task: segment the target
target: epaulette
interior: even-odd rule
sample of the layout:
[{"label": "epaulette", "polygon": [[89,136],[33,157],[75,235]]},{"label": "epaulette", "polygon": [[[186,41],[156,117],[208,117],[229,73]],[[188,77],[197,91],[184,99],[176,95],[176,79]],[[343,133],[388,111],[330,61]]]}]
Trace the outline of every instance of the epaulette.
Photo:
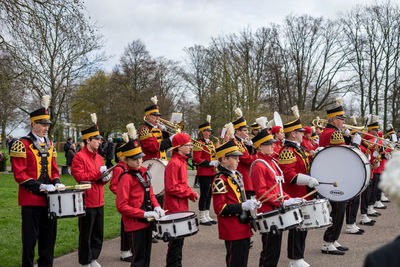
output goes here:
[{"label": "epaulette", "polygon": [[146,139],[150,137],[152,137],[152,135],[149,129],[147,128],[149,127],[143,126],[141,130],[140,131],[139,136],[139,140],[141,141]]},{"label": "epaulette", "polygon": [[212,193],[215,194],[223,194],[227,193],[227,190],[226,185],[223,179],[218,177],[214,180],[212,187]]},{"label": "epaulette", "polygon": [[337,131],[334,131],[331,136],[330,141],[330,143],[335,145],[340,144],[341,144],[345,143],[344,138],[341,132]]},{"label": "epaulette", "polygon": [[279,157],[278,163],[281,164],[291,164],[296,162],[296,157],[292,151],[288,149],[283,149],[280,154]]},{"label": "epaulette", "polygon": [[202,151],[202,146],[200,142],[194,142],[193,145],[193,149],[191,150],[196,151]]},{"label": "epaulette", "polygon": [[55,158],[57,157],[57,152],[55,147],[53,144],[53,150],[52,157]]},{"label": "epaulette", "polygon": [[12,144],[10,151],[10,155],[11,157],[15,157],[26,158],[26,153],[25,146],[22,141],[18,140]]}]

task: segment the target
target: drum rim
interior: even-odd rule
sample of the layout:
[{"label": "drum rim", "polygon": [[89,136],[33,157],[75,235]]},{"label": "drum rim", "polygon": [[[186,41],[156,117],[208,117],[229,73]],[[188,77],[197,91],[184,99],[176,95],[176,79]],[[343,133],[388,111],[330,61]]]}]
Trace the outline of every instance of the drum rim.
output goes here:
[{"label": "drum rim", "polygon": [[47,192],[48,195],[56,195],[60,194],[75,193],[81,193],[83,194],[85,189],[65,189],[63,190],[58,190],[50,192]]},{"label": "drum rim", "polygon": [[[198,229],[194,232],[183,235],[181,235],[178,237],[171,237],[170,236],[169,241],[171,240],[175,240],[191,236],[197,234],[199,232],[199,228],[196,228]],[[156,238],[160,240],[163,240],[163,238],[158,235],[159,233],[157,232]]]},{"label": "drum rim", "polygon": [[144,160],[142,164],[146,162],[147,161],[153,160],[159,162],[161,162],[165,167],[168,163],[169,162],[163,159],[157,158],[151,158],[149,159]]},{"label": "drum rim", "polygon": [[[197,217],[196,216],[195,212],[189,211],[184,211],[180,212],[177,212],[165,214],[167,215],[165,216],[173,214],[187,213],[191,213],[191,215],[186,217],[179,218],[166,220],[157,220],[157,223],[161,224],[165,224],[169,223],[185,221],[188,219],[192,219]],[[161,217],[160,219],[162,219]]]}]

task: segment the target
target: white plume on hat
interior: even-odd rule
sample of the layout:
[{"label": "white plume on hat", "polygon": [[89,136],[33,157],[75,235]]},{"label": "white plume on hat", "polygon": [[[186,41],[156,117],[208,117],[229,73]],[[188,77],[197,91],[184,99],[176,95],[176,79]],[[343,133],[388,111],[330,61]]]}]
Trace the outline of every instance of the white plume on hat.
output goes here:
[{"label": "white plume on hat", "polygon": [[261,128],[262,129],[268,128],[267,127],[268,120],[267,117],[261,116],[263,117],[260,117],[256,119],[256,122]]},{"label": "white plume on hat", "polygon": [[394,129],[392,124],[390,124],[388,125],[389,129]]},{"label": "white plume on hat", "polygon": [[92,113],[90,114],[91,120],[95,125],[97,125],[97,117],[96,113]]},{"label": "white plume on hat", "polygon": [[208,123],[211,123],[211,115],[207,115],[206,120]]},{"label": "white plume on hat", "polygon": [[366,125],[369,125],[371,122],[371,115],[370,114],[365,117],[366,123]]},{"label": "white plume on hat", "polygon": [[387,194],[391,200],[394,200],[400,207],[400,168],[398,167],[400,164],[400,151],[393,151],[391,157],[385,165],[385,168],[381,176],[381,179],[379,184],[379,188]]},{"label": "white plume on hat", "polygon": [[157,105],[158,101],[157,96],[152,96],[154,97],[150,97],[152,98],[150,100],[154,103],[152,104]]},{"label": "white plume on hat", "polygon": [[233,123],[231,122],[227,124],[226,123],[224,127],[226,130],[228,135],[232,138],[234,137],[234,132],[235,134]]},{"label": "white plume on hat", "polygon": [[276,125],[274,120],[270,120],[267,124],[266,126],[269,130],[270,129]]},{"label": "white plume on hat", "polygon": [[336,99],[336,103],[338,106],[342,106],[343,105],[343,101],[342,97],[337,97]]},{"label": "white plume on hat", "polygon": [[352,123],[355,127],[357,125],[357,121],[355,116],[354,115],[350,117]]},{"label": "white plume on hat", "polygon": [[298,106],[296,105],[291,108],[291,109],[293,113],[293,114],[297,119],[300,118]]},{"label": "white plume on hat", "polygon": [[379,124],[379,116],[377,115],[373,115],[372,118],[372,123],[378,122]]},{"label": "white plume on hat", "polygon": [[127,134],[126,132],[122,134],[122,138],[126,144],[127,143],[129,142],[129,138],[128,133]]},{"label": "white plume on hat", "polygon": [[44,107],[45,109],[49,109],[48,108],[50,104],[51,99],[50,95],[43,95],[41,99],[41,103],[42,107]]},{"label": "white plume on hat", "polygon": [[132,139],[137,139],[137,133],[136,129],[134,125],[134,123],[130,123],[126,125],[127,130],[128,132],[128,136]]},{"label": "white plume on hat", "polygon": [[235,111],[236,116],[237,114],[237,118],[241,118],[243,115],[243,113],[241,109],[240,108],[236,108]]}]

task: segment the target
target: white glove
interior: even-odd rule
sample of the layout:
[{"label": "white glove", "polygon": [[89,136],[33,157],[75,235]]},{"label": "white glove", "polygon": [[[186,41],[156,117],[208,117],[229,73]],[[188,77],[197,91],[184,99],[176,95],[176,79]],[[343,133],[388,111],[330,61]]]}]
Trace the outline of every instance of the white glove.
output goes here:
[{"label": "white glove", "polygon": [[111,178],[111,173],[107,175],[102,178],[103,183],[104,182],[108,182]]},{"label": "white glove", "polygon": [[52,192],[55,191],[55,186],[51,184],[41,184],[39,188],[42,190],[42,189],[48,192]]},{"label": "white glove", "polygon": [[376,164],[376,168],[378,168],[380,166],[380,162],[377,162]]},{"label": "white glove", "polygon": [[353,142],[355,144],[360,145],[361,143],[361,136],[357,133],[355,133],[353,139],[352,143]]},{"label": "white glove", "polygon": [[107,167],[105,166],[101,166],[100,168],[100,172],[103,173],[107,170]]},{"label": "white glove", "polygon": [[254,199],[249,199],[242,203],[242,206],[243,210],[248,211],[256,209],[259,205],[258,201]]},{"label": "white glove", "polygon": [[315,178],[314,178],[308,175],[303,174],[299,173],[297,176],[297,185],[306,185],[310,187],[314,187],[320,184],[319,183]]},{"label": "white glove", "polygon": [[387,142],[386,140],[382,142],[383,146],[387,146],[388,144],[388,140]]},{"label": "white glove", "polygon": [[350,134],[350,130],[348,129],[346,129],[343,134],[345,136],[349,136]]},{"label": "white glove", "polygon": [[158,213],[156,214],[160,215],[158,216],[161,217],[165,216],[165,211],[159,206],[158,206],[154,208],[154,211]]},{"label": "white glove", "polygon": [[172,143],[172,140],[175,135],[175,134],[171,135],[170,134],[169,138]]},{"label": "white glove", "polygon": [[253,144],[252,140],[248,139],[244,139],[244,143],[249,146],[252,146]]},{"label": "white glove", "polygon": [[290,198],[286,200],[285,200],[283,204],[284,207],[295,205],[297,205],[305,201],[303,200],[305,199],[299,198]]},{"label": "white glove", "polygon": [[396,135],[397,134],[391,134],[391,141],[396,142],[398,141],[398,139]]},{"label": "white glove", "polygon": [[389,153],[385,153],[385,157],[388,161],[391,157],[391,154]]},{"label": "white glove", "polygon": [[159,216],[157,212],[153,211],[148,211],[144,213],[144,218],[154,218],[155,220],[159,219]]},{"label": "white glove", "polygon": [[210,161],[209,164],[210,166],[214,166],[214,167],[218,166],[219,163],[218,160],[212,160],[214,161]]},{"label": "white glove", "polygon": [[[65,187],[65,185],[60,183],[56,183],[55,185],[55,189],[61,191],[62,191],[66,189],[62,187]],[[58,189],[61,188],[63,189]]]},{"label": "white glove", "polygon": [[376,151],[373,152],[373,157],[375,157],[375,158],[379,156],[379,153]]}]

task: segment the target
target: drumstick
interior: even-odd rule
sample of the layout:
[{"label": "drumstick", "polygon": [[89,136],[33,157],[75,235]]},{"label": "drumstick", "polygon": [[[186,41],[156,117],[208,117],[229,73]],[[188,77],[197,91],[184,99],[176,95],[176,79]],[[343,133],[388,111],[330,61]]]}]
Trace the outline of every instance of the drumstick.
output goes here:
[{"label": "drumstick", "polygon": [[266,195],[275,188],[278,184],[277,182],[274,186],[269,189],[261,196],[256,200],[259,201]]},{"label": "drumstick", "polygon": [[[61,190],[74,188],[75,189],[89,189],[91,188],[91,184],[77,184],[79,185],[71,186],[65,186],[56,188],[56,190]],[[44,189],[39,190],[42,192],[43,192],[47,191]]]},{"label": "drumstick", "polygon": [[[152,217],[150,217],[146,219],[148,220],[146,221],[150,222],[154,220],[156,218]],[[169,211],[167,210],[165,210],[165,213]]]},{"label": "drumstick", "polygon": [[281,196],[278,197],[278,198],[273,201],[274,202],[280,201],[282,199],[286,197],[283,195]]},{"label": "drumstick", "polygon": [[331,183],[329,182],[319,182],[319,184],[324,184],[333,185],[334,187],[338,187],[338,183],[339,182],[335,181]]},{"label": "drumstick", "polygon": [[318,189],[316,189],[307,194],[300,198],[304,199],[310,196],[318,191]]},{"label": "drumstick", "polygon": [[262,204],[267,201],[279,194],[280,193],[276,193],[267,198],[262,201],[261,200],[261,204]]}]

